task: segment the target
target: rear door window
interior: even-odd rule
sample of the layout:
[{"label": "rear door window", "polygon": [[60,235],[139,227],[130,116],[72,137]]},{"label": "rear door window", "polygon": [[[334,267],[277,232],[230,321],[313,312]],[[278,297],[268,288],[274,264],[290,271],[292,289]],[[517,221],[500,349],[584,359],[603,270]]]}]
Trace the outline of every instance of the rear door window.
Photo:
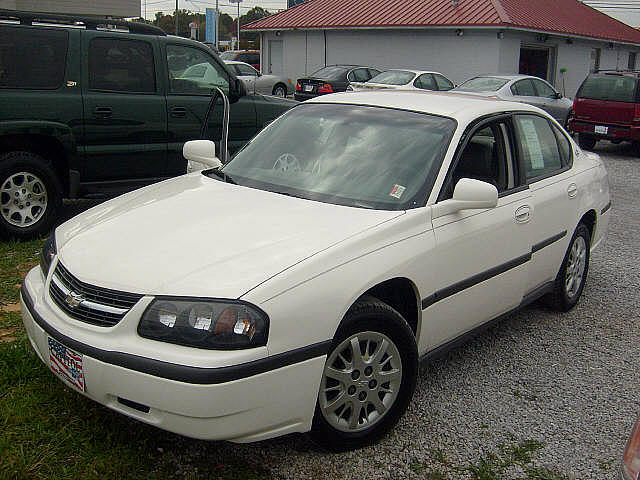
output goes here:
[{"label": "rear door window", "polygon": [[68,33],[60,29],[47,29],[1,26],[0,31],[0,88],[51,89],[55,89],[61,86],[64,79],[68,42]]},{"label": "rear door window", "polygon": [[437,90],[436,84],[431,74],[421,74],[414,82],[414,86],[421,89],[430,90]]},{"label": "rear door window", "polygon": [[637,79],[633,77],[618,75],[611,75],[609,76],[590,76],[584,81],[577,94],[577,97],[605,101],[634,102],[636,99]]},{"label": "rear door window", "polygon": [[155,80],[154,58],[151,44],[144,41],[104,37],[92,38],[89,47],[89,89],[94,90],[127,93],[154,93],[156,89]]},{"label": "rear door window", "polygon": [[541,177],[546,177],[562,169],[563,163],[557,137],[546,119],[535,115],[516,115],[514,119],[516,130],[516,137],[521,163],[523,167],[527,181]]},{"label": "rear door window", "polygon": [[355,77],[355,81],[362,82],[366,82],[369,78],[368,72],[367,69],[363,68],[358,68],[360,69],[357,69],[352,72],[354,77]]}]

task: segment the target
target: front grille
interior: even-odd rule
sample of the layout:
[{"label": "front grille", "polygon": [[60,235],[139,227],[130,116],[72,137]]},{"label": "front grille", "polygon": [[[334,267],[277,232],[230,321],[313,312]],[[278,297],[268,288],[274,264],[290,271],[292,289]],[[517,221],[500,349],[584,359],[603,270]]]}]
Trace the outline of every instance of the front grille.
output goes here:
[{"label": "front grille", "polygon": [[56,305],[72,318],[95,325],[108,327],[116,325],[130,309],[144,295],[123,292],[90,285],[75,278],[59,261],[52,276],[50,287],[50,294]]}]

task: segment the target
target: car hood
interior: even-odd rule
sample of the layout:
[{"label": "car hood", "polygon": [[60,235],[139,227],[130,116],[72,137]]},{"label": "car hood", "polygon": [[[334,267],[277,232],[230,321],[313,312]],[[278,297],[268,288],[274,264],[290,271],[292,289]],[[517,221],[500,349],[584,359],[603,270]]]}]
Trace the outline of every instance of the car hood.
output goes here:
[{"label": "car hood", "polygon": [[133,293],[238,298],[251,289],[299,262],[350,237],[403,214],[403,211],[383,211],[341,206],[301,199],[222,182],[196,172],[138,190],[112,200],[91,209],[63,224],[56,232],[59,260],[80,280],[94,285]]}]

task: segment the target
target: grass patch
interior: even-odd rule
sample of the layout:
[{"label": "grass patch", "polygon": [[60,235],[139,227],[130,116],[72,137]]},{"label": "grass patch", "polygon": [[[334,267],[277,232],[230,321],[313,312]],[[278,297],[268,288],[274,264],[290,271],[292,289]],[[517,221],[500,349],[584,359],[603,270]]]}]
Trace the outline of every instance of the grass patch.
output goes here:
[{"label": "grass patch", "polygon": [[41,239],[24,242],[14,241],[4,242],[0,243],[0,306],[14,303],[18,301],[19,297],[19,290],[25,275],[31,268],[39,263],[40,259],[40,252],[44,243],[45,239]]}]

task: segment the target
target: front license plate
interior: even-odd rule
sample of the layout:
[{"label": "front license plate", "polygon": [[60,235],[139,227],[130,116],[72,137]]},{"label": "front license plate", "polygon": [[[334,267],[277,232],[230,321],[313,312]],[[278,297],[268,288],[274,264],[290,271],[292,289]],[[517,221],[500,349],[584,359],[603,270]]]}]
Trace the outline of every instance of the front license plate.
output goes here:
[{"label": "front license plate", "polygon": [[80,391],[85,391],[85,385],[83,367],[83,359],[82,355],[65,346],[54,339],[48,337],[49,358],[49,362],[51,370],[68,383]]},{"label": "front license plate", "polygon": [[598,134],[607,134],[608,132],[608,127],[606,126],[595,125],[594,132]]},{"label": "front license plate", "polygon": [[305,85],[304,90],[304,91],[309,92],[313,91],[313,85]]}]

